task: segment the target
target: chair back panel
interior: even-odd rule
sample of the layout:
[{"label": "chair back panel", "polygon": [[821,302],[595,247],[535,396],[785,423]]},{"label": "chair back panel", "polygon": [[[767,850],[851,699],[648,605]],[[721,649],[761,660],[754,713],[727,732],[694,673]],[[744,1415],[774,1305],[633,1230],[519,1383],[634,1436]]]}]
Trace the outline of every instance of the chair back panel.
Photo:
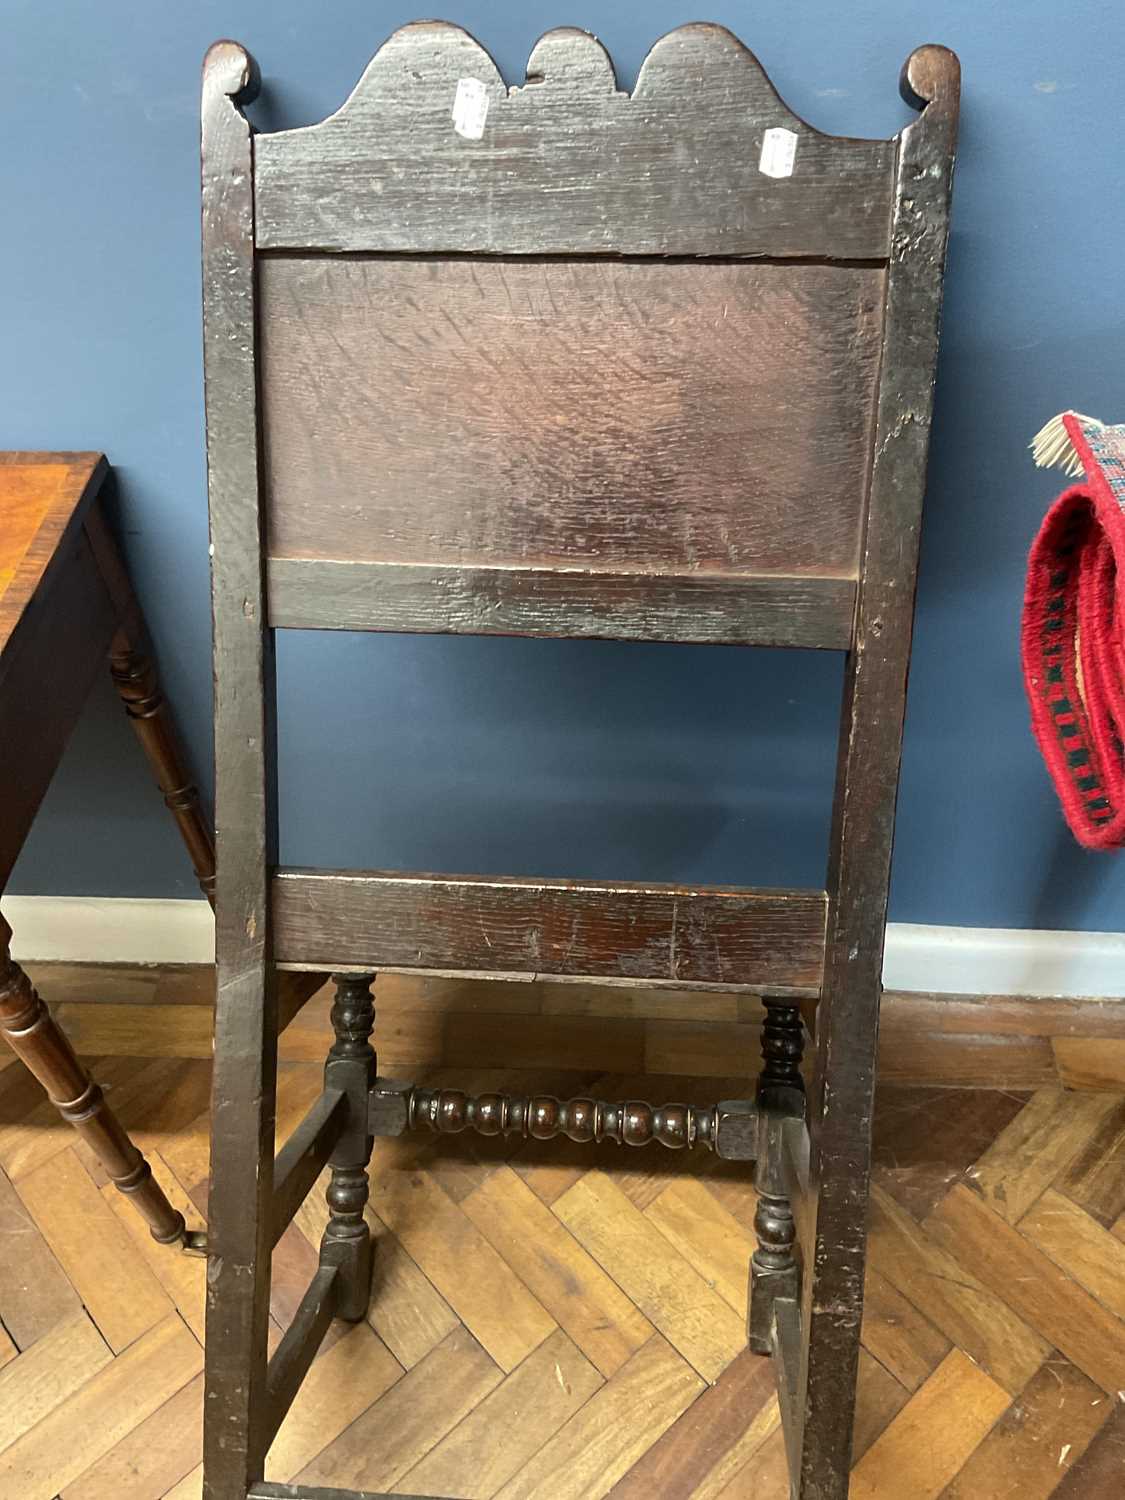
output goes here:
[{"label": "chair back panel", "polygon": [[259,266],[259,333],[268,555],[273,556],[472,567],[605,568],[628,573],[855,577],[873,422],[885,271],[877,267],[659,261],[266,256]]}]

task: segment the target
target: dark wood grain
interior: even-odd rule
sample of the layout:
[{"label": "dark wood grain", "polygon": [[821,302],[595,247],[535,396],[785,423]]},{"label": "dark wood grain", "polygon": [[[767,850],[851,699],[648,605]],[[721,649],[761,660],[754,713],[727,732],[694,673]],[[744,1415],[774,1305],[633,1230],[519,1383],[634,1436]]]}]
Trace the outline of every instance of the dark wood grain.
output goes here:
[{"label": "dark wood grain", "polygon": [[[644,61],[632,96],[617,92],[612,63],[596,38],[570,27],[548,32],[531,53],[524,87],[507,90],[489,54],[467,33],[445,22],[423,22],[400,29],[382,46],[343,108],[318,125],[261,137],[255,158],[259,247],[269,249],[523,253],[879,257],[888,252],[893,142],[826,137],[803,122],[781,102],[754,55],[724,28],[706,23],[681,27],[656,42]],[[467,139],[455,130],[451,114],[460,80],[478,79],[489,102],[480,139]],[[781,181],[760,171],[763,132],[779,126],[797,134],[793,174]]]},{"label": "dark wood grain", "polygon": [[454,1088],[427,1088],[378,1079],[369,1094],[369,1124],[372,1134],[399,1135],[409,1129],[426,1129],[443,1137],[471,1130],[486,1138],[499,1136],[546,1141],[564,1137],[578,1144],[610,1142],[636,1148],[658,1143],[673,1151],[701,1147],[726,1160],[753,1161],[757,1155],[758,1109],[752,1101],[730,1100],[708,1107],[677,1103],[654,1106],[643,1100],[607,1101],[587,1096],[564,1099],[546,1093],[523,1095],[500,1092],[473,1094]]},{"label": "dark wood grain", "polygon": [[472,567],[595,568],[632,573],[638,595],[650,574],[854,575],[870,445],[884,274],[878,269],[702,263],[418,260],[284,258],[261,262],[259,296],[269,551],[271,555]]},{"label": "dark wood grain", "polygon": [[[801,1345],[799,1307],[801,1268],[796,1255],[797,1225],[793,1207],[794,1189],[789,1177],[789,1124],[803,1132],[803,1118],[788,1116],[774,1104],[762,1108],[759,1129],[759,1148],[754,1178],[757,1201],[753,1223],[756,1244],[751,1261],[748,1337],[750,1347],[759,1354],[772,1355],[779,1361],[779,1385],[782,1329],[790,1339],[795,1326],[797,1330],[798,1358]],[[782,1403],[782,1414],[791,1453],[800,1452],[801,1438],[800,1408],[795,1400]],[[790,1375],[796,1366],[790,1360]]]},{"label": "dark wood grain", "polygon": [[[804,1031],[800,1008],[789,998],[767,993],[762,997],[765,1013],[761,1036],[762,1063],[755,1092],[759,1115],[757,1167],[755,1173],[756,1207],[753,1224],[757,1244],[752,1254],[748,1330],[749,1346],[759,1354],[774,1354],[781,1376],[787,1353],[784,1340],[796,1340],[798,1359],[801,1341],[798,1308],[800,1271],[795,1252],[798,1233],[793,1202],[796,1195],[790,1167],[794,1140],[803,1147],[807,1138],[805,1120],[805,1087],[802,1074]],[[791,1452],[799,1451],[800,1435],[796,1404],[792,1399],[782,1399],[781,1411]],[[798,1185],[803,1188],[806,1178],[802,1171]],[[795,1368],[790,1357],[789,1375]]]},{"label": "dark wood grain", "polygon": [[[697,1494],[719,1494],[714,1475],[726,1455],[736,1453],[747,1429],[760,1419],[773,1400],[774,1380],[769,1364],[746,1349],[723,1372],[716,1383],[695,1400],[609,1492],[609,1500],[652,1500]],[[727,1460],[729,1467],[737,1472],[737,1465]]]},{"label": "dark wood grain", "polygon": [[365,1213],[369,1196],[367,1168],[374,1144],[369,1123],[369,1096],[377,1075],[377,1058],[370,1041],[376,1020],[372,992],[373,972],[334,975],[336,991],[331,1013],[334,1036],[325,1067],[325,1088],[340,1090],[346,1101],[345,1124],[329,1157],[331,1173],[326,1195],[329,1216],[320,1244],[320,1263],[337,1271],[335,1316],[357,1322],[365,1316],[369,1304],[373,1262],[373,1241]]},{"label": "dark wood grain", "polygon": [[761,1038],[762,1062],[757,1085],[757,1099],[766,1109],[779,1109],[783,1113],[803,1116],[805,1087],[801,1070],[804,1050],[804,1030],[800,1009],[790,1000],[771,994],[763,995],[764,1015]]},{"label": "dark wood grain", "polygon": [[[807,1343],[799,1303],[795,1298],[777,1297],[774,1306],[773,1358],[781,1419],[788,1459],[791,1492],[802,1495],[800,1476],[803,1468],[805,1419],[799,1402],[804,1379],[804,1359]],[[854,1410],[854,1391],[849,1400],[849,1410]],[[843,1476],[844,1491],[848,1490],[848,1476]]]},{"label": "dark wood grain", "polygon": [[1106,1117],[1097,1131],[1060,1176],[1056,1184],[1059,1190],[1108,1229],[1125,1210],[1125,1100]]},{"label": "dark wood grain", "polygon": [[[874,1180],[896,1199],[919,1222],[931,1212],[956,1180],[964,1174],[1020,1111],[1032,1095],[999,1087],[966,1089],[952,1103],[949,1087],[906,1086],[880,1080],[877,1089],[872,1151]],[[904,1042],[916,1056],[925,1052],[931,1043],[924,1027],[928,1009],[920,1007],[917,1015],[905,1003],[900,1009],[900,1026]],[[1032,1018],[1039,1002],[1022,1000],[1023,1009]],[[1017,1007],[1009,1001],[1009,1015]]]},{"label": "dark wood grain", "polygon": [[[205,147],[205,274],[210,480],[215,546],[219,785],[231,799],[226,920],[218,934],[239,1016],[228,1018],[216,1180],[229,1205],[253,1192],[272,1095],[270,965],[547,974],[769,990],[779,1002],[823,993],[808,1128],[770,1101],[793,1092],[794,1066],[777,1033],[764,1091],[768,1253],[781,1258],[786,1287],[752,1326],[776,1354],[797,1500],[844,1500],[855,1393],[879,977],[958,98],[957,61],[941,47],[921,47],[907,63],[904,92],[923,116],[889,143],[820,136],[784,108],[753,56],[720,27],[686,26],[653,47],[631,97],[619,93],[601,45],[579,31],[552,32],[535,47],[525,88],[507,91],[487,54],[455,26],[426,22],[395,33],[344,107],[320,125],[258,138],[254,146],[230,101],[251,82],[247,56],[229,45],[216,54]],[[269,625],[469,630],[850,646],[826,911],[822,894],[288,870],[273,877]],[[249,1228],[234,1243],[252,1289],[216,1296],[206,1500],[262,1493],[260,1364],[248,1337],[269,1276]],[[358,1145],[341,1164],[340,1218],[356,1220],[365,1193]],[[793,173],[762,171],[765,130],[792,131]],[[474,131],[452,117],[459,84],[467,80],[487,106]],[[270,560],[271,615],[262,615],[262,553]],[[795,1187],[802,1253],[790,1257]]]},{"label": "dark wood grain", "polygon": [[740,891],[727,888],[399,875],[390,873],[283,870],[272,881],[273,933],[277,962],[321,968],[330,953],[337,965],[507,973],[559,973],[579,977],[610,977],[805,992],[819,988],[826,898],[818,891]]},{"label": "dark wood grain", "polygon": [[595,568],[480,568],[275,557],[267,565],[269,622],[276,627],[466,634],[490,634],[754,645],[845,650],[851,643],[856,585],[852,578],[770,575],[732,577],[713,573],[650,575]]},{"label": "dark wood grain", "polygon": [[830,853],[828,934],[823,994],[816,1025],[817,1061],[811,1104],[812,1242],[804,1246],[804,1264],[817,1269],[804,1279],[802,1313],[807,1347],[798,1406],[803,1433],[799,1482],[801,1500],[846,1500],[862,1305],[876,1040],[888,888],[921,515],[927,460],[959,98],[959,66],[952,52],[930,45],[913,53],[904,71],[903,94],[924,112],[900,137],[892,247],[871,489],[860,571],[855,644],[848,661]]},{"label": "dark wood grain", "polygon": [[315,1273],[290,1325],[269,1362],[266,1432],[267,1445],[277,1433],[335,1314],[339,1267],[321,1265]]},{"label": "dark wood grain", "polygon": [[277,1242],[323,1170],[344,1126],[347,1116],[347,1098],[339,1089],[326,1089],[318,1098],[277,1155],[274,1167],[273,1242]]},{"label": "dark wood grain", "polygon": [[206,1500],[232,1500],[262,1476],[271,1420],[266,1371],[269,1309],[269,1259],[272,1242],[274,1112],[276,1089],[277,995],[270,955],[266,864],[273,859],[276,827],[272,782],[272,660],[264,613],[259,519],[254,334],[253,200],[250,131],[235,102],[256,91],[256,72],[246,53],[235,43],[218,42],[209,50],[203,67],[202,166],[205,398],[211,541],[213,552],[212,592],[215,665],[217,980],[211,1157],[216,1166],[208,1199],[209,1243],[203,1493]]}]

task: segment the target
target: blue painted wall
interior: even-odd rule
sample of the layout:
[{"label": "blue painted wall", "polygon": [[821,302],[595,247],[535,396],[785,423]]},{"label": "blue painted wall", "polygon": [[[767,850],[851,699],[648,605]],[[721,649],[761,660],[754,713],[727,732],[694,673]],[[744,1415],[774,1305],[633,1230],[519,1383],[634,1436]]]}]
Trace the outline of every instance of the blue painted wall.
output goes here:
[{"label": "blue painted wall", "polygon": [[[900,921],[1120,929],[1125,909],[1125,863],[1072,846],[1030,739],[1018,668],[1017,631],[1024,551],[1058,483],[1030,467],[1025,444],[1045,417],[1066,406],[1121,420],[1123,325],[1120,64],[1125,27],[1112,0],[989,6],[972,0],[752,5],[709,0],[703,14],[728,25],[756,50],[788,103],[825,131],[887,136],[910,117],[895,91],[900,63],[919,41],[942,41],[960,52],[965,74],[964,116],[892,902]],[[821,880],[840,679],[838,658],[679,647],[477,640],[290,636],[281,645],[283,857],[289,862],[672,879],[814,883]],[[197,103],[199,62],[209,41],[230,34],[254,51],[270,84],[254,115],[265,128],[310,123],[341,103],[374,47],[415,7],[297,0],[153,5],[7,0],[0,64],[5,226],[0,242],[0,280],[6,289],[0,391],[0,446],[105,449],[120,473],[119,527],[197,763],[209,763],[209,654],[198,275]],[[20,892],[192,895],[191,874],[107,686],[98,689],[12,882]],[[554,24],[578,24],[599,32],[629,86],[653,38],[699,13],[669,3],[460,3],[446,14],[476,33],[515,82],[537,35]]]}]

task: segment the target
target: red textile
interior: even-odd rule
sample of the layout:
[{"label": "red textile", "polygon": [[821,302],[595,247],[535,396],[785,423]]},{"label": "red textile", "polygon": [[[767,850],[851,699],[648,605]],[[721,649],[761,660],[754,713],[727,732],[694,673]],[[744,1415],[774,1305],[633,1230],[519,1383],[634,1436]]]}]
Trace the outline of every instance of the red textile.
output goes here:
[{"label": "red textile", "polygon": [[1067,489],[1051,507],[1030,552],[1022,626],[1023,673],[1031,711],[1032,727],[1073,834],[1085,847],[1105,849],[1125,845],[1125,606],[1117,591],[1117,576],[1125,567],[1125,444],[1123,428],[1088,429],[1069,414],[1063,422],[1086,470],[1086,480]]}]

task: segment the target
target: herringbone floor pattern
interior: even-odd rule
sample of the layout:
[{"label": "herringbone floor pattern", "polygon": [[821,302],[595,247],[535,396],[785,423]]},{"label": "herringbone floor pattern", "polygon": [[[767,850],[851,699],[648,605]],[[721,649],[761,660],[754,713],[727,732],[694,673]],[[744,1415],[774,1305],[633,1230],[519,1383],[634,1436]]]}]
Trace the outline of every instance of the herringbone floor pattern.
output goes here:
[{"label": "herringbone floor pattern", "polygon": [[[754,1197],[745,1172],[651,1148],[644,1152],[413,1138],[376,1147],[371,1220],[379,1242],[376,1285],[366,1323],[333,1329],[270,1456],[271,1476],[348,1487],[518,1500],[783,1500],[784,1462],[770,1366],[745,1352],[743,1326]],[[885,1005],[869,1278],[852,1496],[870,1500],[1119,1500],[1125,1493],[1125,1004],[889,997]],[[0,1072],[0,1490],[4,1500],[188,1500],[199,1495],[204,1264],[156,1248],[80,1143],[55,1118],[31,1079],[13,1062]],[[744,1090],[757,1056],[757,1006],[726,997],[387,978],[378,985],[382,1070],[482,1086],[706,1101]],[[206,1206],[209,979],[203,972],[54,969],[35,973],[169,1192],[197,1225]],[[278,1132],[291,1130],[319,1089],[327,1006],[318,996],[283,1036]],[[313,1270],[324,1208],[315,1194],[275,1255],[274,1336],[286,1325]]]}]

